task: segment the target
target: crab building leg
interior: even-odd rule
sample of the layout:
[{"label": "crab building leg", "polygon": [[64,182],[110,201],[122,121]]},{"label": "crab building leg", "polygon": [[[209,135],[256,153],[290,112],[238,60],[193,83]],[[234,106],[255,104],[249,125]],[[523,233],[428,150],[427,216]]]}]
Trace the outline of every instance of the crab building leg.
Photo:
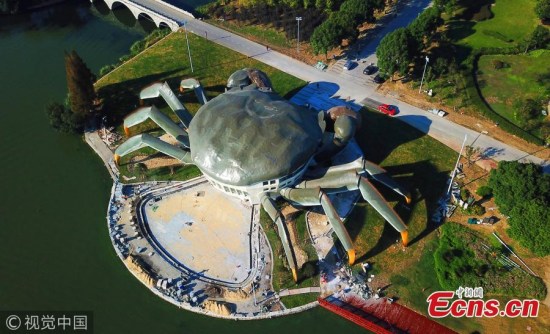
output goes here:
[{"label": "crab building leg", "polygon": [[407,204],[411,204],[411,197],[410,192],[405,189],[392,178],[389,175],[386,170],[378,165],[371,162],[367,160],[363,160],[363,170],[368,173],[371,178],[383,184],[397,193],[401,195],[405,198]]},{"label": "crab building leg", "polygon": [[341,219],[326,193],[319,188],[299,189],[286,188],[281,190],[281,195],[286,199],[296,204],[306,206],[321,205],[333,229],[344,248],[347,252],[350,266],[355,262],[355,251],[350,237]]},{"label": "crab building leg", "polygon": [[[347,191],[355,190],[359,189],[364,199],[401,234],[403,244],[406,246],[408,242],[407,228],[400,217],[393,209],[369,180],[360,174],[363,172],[362,167],[352,167],[357,164],[348,164],[349,169],[346,170],[343,166],[337,166],[329,168],[321,178],[305,181],[296,186],[302,188],[308,189],[320,187],[327,193],[337,193]],[[386,185],[397,184],[386,175]],[[401,192],[406,193],[400,186],[396,186]],[[397,191],[395,188],[390,186],[393,189]]]},{"label": "crab building leg", "polygon": [[189,141],[188,134],[168,117],[168,116],[161,112],[154,106],[144,107],[139,108],[127,116],[124,120],[124,128],[126,135],[130,135],[129,128],[131,127],[150,119],[184,146],[188,148],[189,146]]},{"label": "crab building leg", "polygon": [[270,217],[275,223],[277,227],[279,236],[282,243],[287,260],[292,272],[294,281],[297,281],[297,267],[293,252],[292,252],[289,239],[287,235],[286,227],[283,222],[279,211],[271,199],[266,195],[262,195],[261,202],[263,207]]},{"label": "crab building leg", "polygon": [[359,176],[359,189],[364,199],[383,217],[399,232],[401,233],[403,245],[407,247],[408,241],[408,236],[407,227],[399,216],[388,203],[374,186],[365,177]]},{"label": "crab building leg", "polygon": [[186,164],[191,164],[192,162],[190,152],[185,151],[175,146],[169,144],[159,139],[148,134],[140,134],[130,138],[123,143],[115,150],[114,159],[117,164],[119,163],[120,157],[124,156],[141,148],[146,147],[150,147],[156,150],[179,160]]},{"label": "crab building leg", "polygon": [[199,81],[193,78],[189,79],[185,79],[181,81],[180,86],[180,92],[182,92],[186,89],[193,89],[198,100],[201,105],[203,105],[207,103],[207,99],[203,88]]},{"label": "crab building leg", "polygon": [[179,100],[175,95],[169,86],[166,82],[162,83],[158,82],[143,88],[140,93],[140,100],[154,98],[162,96],[169,106],[171,108],[181,121],[185,128],[187,128],[191,122],[192,116],[182,103]]}]

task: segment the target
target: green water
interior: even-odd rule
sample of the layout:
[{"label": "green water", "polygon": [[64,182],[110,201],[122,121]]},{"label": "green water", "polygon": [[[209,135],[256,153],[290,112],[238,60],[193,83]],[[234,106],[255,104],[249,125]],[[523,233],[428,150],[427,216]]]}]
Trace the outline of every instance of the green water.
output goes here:
[{"label": "green water", "polygon": [[136,24],[125,12],[113,13],[97,9],[83,2],[72,2],[21,16],[0,18],[0,270],[0,310],[89,310],[94,312],[94,325],[97,333],[325,333],[344,333],[363,332],[361,328],[321,309],[279,319],[248,322],[225,321],[206,317],[180,310],[155,296],[131,275],[116,256],[108,237],[105,217],[111,182],[103,165],[81,139],[57,133],[50,128],[42,108],[48,101],[63,100],[66,89],[62,51],[75,49],[94,71],[125,54],[132,42],[146,34],[141,26],[129,27],[122,23]]}]

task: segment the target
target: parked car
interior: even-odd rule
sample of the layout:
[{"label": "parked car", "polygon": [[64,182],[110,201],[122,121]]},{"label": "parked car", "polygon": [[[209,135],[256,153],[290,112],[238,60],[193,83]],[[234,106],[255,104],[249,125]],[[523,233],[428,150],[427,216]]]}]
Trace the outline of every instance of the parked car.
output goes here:
[{"label": "parked car", "polygon": [[378,84],[380,84],[384,82],[385,81],[378,73],[373,79],[374,82]]},{"label": "parked car", "polygon": [[377,71],[377,67],[372,63],[366,67],[363,71],[363,74],[367,75],[371,75],[375,73]]},{"label": "parked car", "polygon": [[383,113],[388,115],[393,116],[397,113],[397,107],[393,106],[394,105],[383,104],[379,106],[378,105],[378,110]]},{"label": "parked car", "polygon": [[349,70],[353,67],[354,63],[350,60],[347,60],[344,65],[343,68],[345,70]]},{"label": "parked car", "polygon": [[429,109],[428,112],[433,113],[431,114],[438,115],[439,117],[443,117],[447,115],[447,113],[445,111],[434,108],[433,109]]}]

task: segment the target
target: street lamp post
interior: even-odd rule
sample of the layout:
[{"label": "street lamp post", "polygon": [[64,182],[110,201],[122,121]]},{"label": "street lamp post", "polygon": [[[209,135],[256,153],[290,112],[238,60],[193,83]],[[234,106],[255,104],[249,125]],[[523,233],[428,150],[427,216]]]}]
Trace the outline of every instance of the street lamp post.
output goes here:
[{"label": "street lamp post", "polygon": [[298,25],[297,36],[297,52],[299,53],[300,36],[300,22],[302,19],[302,17],[296,17],[297,25]]},{"label": "street lamp post", "polygon": [[183,24],[186,37],[187,46],[189,59],[190,61],[190,65],[192,73],[194,72],[192,60],[190,49],[190,48],[187,31],[186,27],[187,23],[187,21],[184,21]]},{"label": "street lamp post", "polygon": [[429,62],[429,59],[427,55],[425,58],[425,60],[426,60],[424,69],[419,90],[419,94],[421,91],[422,87],[425,74],[428,62]]}]

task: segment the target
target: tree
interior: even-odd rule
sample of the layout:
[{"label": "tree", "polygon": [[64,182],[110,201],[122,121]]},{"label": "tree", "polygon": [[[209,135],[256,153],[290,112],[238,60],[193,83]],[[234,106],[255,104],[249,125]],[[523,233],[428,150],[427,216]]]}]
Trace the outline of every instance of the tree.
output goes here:
[{"label": "tree", "polygon": [[312,47],[315,54],[320,54],[322,53],[326,55],[329,50],[338,44],[338,34],[337,27],[333,21],[327,20],[317,27],[314,31],[311,37],[310,42]]},{"label": "tree", "polygon": [[91,109],[95,95],[93,84],[96,78],[77,53],[74,50],[69,53],[65,53],[65,62],[67,82],[70,100],[70,105],[72,112],[86,117]]},{"label": "tree", "polygon": [[533,49],[538,49],[545,48],[548,44],[550,41],[550,31],[542,25],[538,25],[535,29],[531,35],[527,43],[527,46],[525,50],[526,54],[528,50]]},{"label": "tree", "polygon": [[532,99],[527,99],[523,100],[518,98],[513,105],[515,110],[514,114],[514,118],[524,126],[530,120],[538,116],[540,110],[540,106],[538,102]]},{"label": "tree", "polygon": [[550,20],[550,0],[538,0],[535,7],[535,12],[540,19],[544,21],[546,20]]},{"label": "tree", "polygon": [[514,161],[500,161],[497,169],[492,170],[489,177],[488,186],[492,188],[496,204],[504,215],[510,215],[514,207],[520,203],[524,202],[535,201],[543,204],[548,207],[550,204],[550,175],[542,173],[542,168],[538,165],[531,163],[525,164]]},{"label": "tree", "polygon": [[436,7],[430,7],[423,12],[412,22],[408,28],[411,34],[416,40],[420,44],[424,44],[424,37],[428,40],[433,36],[437,29],[443,22],[440,16],[440,10]]},{"label": "tree", "polygon": [[73,113],[69,110],[63,105],[59,103],[54,102],[49,104],[46,108],[46,112],[51,126],[55,129],[61,132],[70,133],[77,133],[82,131],[84,123],[84,117],[79,114]]},{"label": "tree", "polygon": [[399,28],[388,34],[383,38],[376,50],[376,54],[378,58],[378,63],[381,69],[391,75],[397,71],[402,74],[406,74],[410,63],[413,59],[413,54],[417,49],[417,45],[407,29],[403,28]]},{"label": "tree", "polygon": [[527,248],[537,255],[542,256],[550,255],[550,210],[548,204],[544,204],[538,201],[523,201],[517,203],[510,213],[509,223],[510,227],[507,231],[510,236],[516,240],[523,246]]},{"label": "tree", "polygon": [[357,26],[364,21],[370,22],[374,22],[375,18],[374,17],[375,3],[371,0],[347,0],[340,6],[340,12],[344,13],[349,21],[353,21]]}]

